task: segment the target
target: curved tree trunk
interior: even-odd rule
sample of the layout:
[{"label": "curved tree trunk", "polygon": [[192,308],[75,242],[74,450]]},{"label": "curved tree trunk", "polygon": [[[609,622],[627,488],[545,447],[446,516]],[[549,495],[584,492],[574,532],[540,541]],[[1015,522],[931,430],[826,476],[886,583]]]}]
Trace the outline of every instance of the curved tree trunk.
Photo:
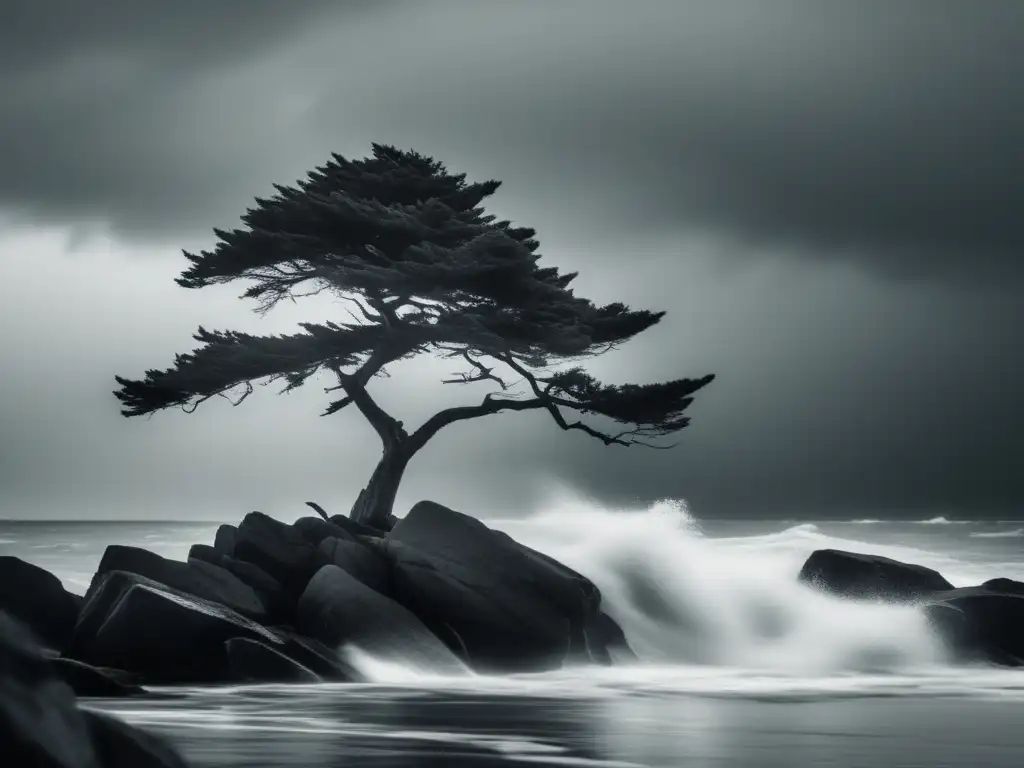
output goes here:
[{"label": "curved tree trunk", "polygon": [[387,519],[392,513],[397,491],[409,460],[411,456],[401,449],[393,448],[385,451],[373,473],[368,484],[359,494],[350,512],[350,518],[355,521],[374,528],[385,531],[391,529]]}]

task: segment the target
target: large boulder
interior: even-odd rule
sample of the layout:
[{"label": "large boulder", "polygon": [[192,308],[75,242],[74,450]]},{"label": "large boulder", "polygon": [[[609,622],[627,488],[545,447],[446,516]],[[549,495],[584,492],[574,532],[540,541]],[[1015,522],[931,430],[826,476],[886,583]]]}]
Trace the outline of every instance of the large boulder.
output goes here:
[{"label": "large boulder", "polygon": [[264,683],[277,682],[315,683],[322,679],[311,670],[288,656],[279,649],[250,638],[239,637],[228,640],[225,645],[229,672],[234,679],[240,682],[260,682]]},{"label": "large boulder", "polygon": [[798,577],[800,581],[815,588],[843,598],[900,602],[915,601],[932,594],[953,589],[952,585],[936,571],[919,565],[909,564],[876,555],[871,555],[828,549],[813,552],[802,567]]},{"label": "large boulder", "polygon": [[259,512],[252,512],[247,515],[239,526],[234,548],[234,557],[256,565],[278,581],[290,593],[297,596],[301,593],[317,568],[316,548],[302,532],[291,526]]},{"label": "large boulder", "polygon": [[66,655],[96,666],[117,668],[139,674],[151,683],[209,682],[221,680],[226,676],[227,663],[224,644],[233,637],[247,637],[272,645],[281,645],[281,640],[273,632],[220,604],[184,593],[132,573],[114,571],[104,576],[101,581],[91,587]]},{"label": "large boulder", "polygon": [[416,668],[439,674],[459,674],[465,672],[465,668],[448,648],[410,611],[362,583],[337,566],[325,565],[312,578],[299,601],[296,613],[296,629],[336,649],[353,646],[378,658],[408,664]]},{"label": "large boulder", "polygon": [[1005,591],[995,591],[985,586],[953,590],[935,595],[925,604],[924,609],[930,623],[957,659],[965,661],[984,661],[1007,666],[1024,666],[1024,594]]},{"label": "large boulder", "polygon": [[549,557],[516,542],[504,533],[493,531],[478,520],[430,502],[421,502],[399,521],[388,536],[387,550],[392,561],[391,588],[394,597],[446,640],[455,636],[473,668],[483,671],[517,671],[554,669],[575,657],[585,624],[599,613],[600,593],[588,579]]},{"label": "large boulder", "polygon": [[185,764],[175,752],[161,740],[111,717],[78,709],[74,693],[57,673],[52,662],[35,643],[29,631],[4,613],[0,611],[0,755],[4,766],[32,768],[185,768]]},{"label": "large boulder", "polygon": [[234,555],[234,551],[238,530],[236,526],[226,524],[222,524],[217,529],[213,546],[219,553],[230,557]]},{"label": "large boulder", "polygon": [[66,590],[58,578],[44,569],[12,556],[0,556],[0,611],[5,611],[30,629],[39,643],[57,650],[63,649],[70,637],[75,624],[82,599]]},{"label": "large boulder", "polygon": [[328,537],[320,541],[317,550],[319,565],[335,565],[368,586],[384,595],[389,595],[390,564],[386,557],[362,542],[346,539]]},{"label": "large boulder", "polygon": [[221,604],[240,614],[261,622],[268,620],[268,610],[260,598],[252,588],[232,573],[218,566],[207,563],[198,565],[171,560],[143,549],[130,546],[112,545],[107,547],[95,575],[90,589],[108,573],[115,571],[133,573],[190,595]]},{"label": "large boulder", "polygon": [[268,622],[290,621],[297,598],[286,590],[279,582],[256,565],[221,553],[216,548],[200,544],[190,547],[188,559],[189,564],[200,570],[207,570],[207,565],[228,571],[254,591],[266,610]]}]

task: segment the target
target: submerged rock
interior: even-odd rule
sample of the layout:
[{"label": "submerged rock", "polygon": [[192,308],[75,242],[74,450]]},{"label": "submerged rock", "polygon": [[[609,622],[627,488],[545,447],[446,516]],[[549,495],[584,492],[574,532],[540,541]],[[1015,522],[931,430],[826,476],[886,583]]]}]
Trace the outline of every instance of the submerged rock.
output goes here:
[{"label": "submerged rock", "polygon": [[904,563],[880,556],[826,549],[813,552],[802,568],[798,577],[800,581],[823,591],[842,597],[856,599],[897,601],[915,601],[933,593],[954,589],[952,585],[936,571],[923,566]]},{"label": "submerged rock", "polygon": [[314,576],[300,599],[296,614],[296,627],[302,632],[334,648],[352,645],[379,658],[401,662],[438,674],[461,674],[466,670],[454,655],[415,615],[402,606],[367,586],[337,566],[325,565]]},{"label": "submerged rock", "polygon": [[36,640],[44,645],[57,650],[62,650],[70,638],[76,621],[82,598],[67,591],[58,578],[44,569],[12,556],[0,556],[0,611],[4,611],[25,625],[35,636]]},{"label": "submerged rock", "polygon": [[135,574],[115,571],[104,575],[99,583],[90,588],[90,594],[75,628],[69,656],[96,666],[117,668],[140,674],[149,682],[167,683],[217,681],[225,678],[227,670],[224,643],[234,637],[247,637],[278,646],[281,640],[269,630],[220,604],[180,592]]},{"label": "submerged rock", "polygon": [[457,637],[473,668],[483,671],[521,671],[559,668],[569,657],[575,641],[578,647],[584,625],[598,615],[601,594],[588,579],[550,558],[516,542],[504,533],[493,531],[478,520],[430,502],[420,502],[396,525],[388,537],[387,551],[392,561],[392,591],[396,599],[411,610],[441,637]]}]

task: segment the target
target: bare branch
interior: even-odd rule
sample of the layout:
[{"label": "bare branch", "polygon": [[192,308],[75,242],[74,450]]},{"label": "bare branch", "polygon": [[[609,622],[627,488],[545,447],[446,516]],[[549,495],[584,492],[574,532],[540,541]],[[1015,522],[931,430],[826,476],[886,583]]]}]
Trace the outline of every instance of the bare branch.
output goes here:
[{"label": "bare branch", "polygon": [[315,511],[325,520],[330,521],[328,515],[324,509],[320,505],[315,502],[310,501],[306,501],[305,504],[310,507]]}]

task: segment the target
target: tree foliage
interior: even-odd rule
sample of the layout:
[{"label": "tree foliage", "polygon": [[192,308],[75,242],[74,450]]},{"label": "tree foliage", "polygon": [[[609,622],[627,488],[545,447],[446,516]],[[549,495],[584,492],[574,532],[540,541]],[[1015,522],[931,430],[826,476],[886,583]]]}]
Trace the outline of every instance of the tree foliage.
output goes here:
[{"label": "tree foliage", "polygon": [[[575,295],[570,286],[577,274],[542,266],[534,231],[487,214],[481,204],[500,187],[499,181],[467,182],[464,174],[450,174],[442,163],[417,153],[375,143],[371,157],[351,161],[337,154],[294,186],[275,185],[275,196],[257,201],[242,218],[243,228],[215,231],[218,241],[212,250],[185,254],[190,264],[176,282],[189,289],[243,280],[248,286],[242,296],[255,301],[257,312],[266,313],[282,300],[328,292],[346,301],[350,310],[343,322],[301,324],[300,334],[261,336],[200,328],[194,338],[201,345],[190,353],[177,355],[171,368],[147,371],[141,380],[115,377],[120,387],[115,393],[127,417],[179,406],[190,411],[207,399],[241,390],[234,402],[239,403],[253,391],[253,383],[284,382],[284,392],[298,387],[319,371],[331,371],[339,381],[325,415],[354,404],[378,431],[387,450],[412,454],[442,427],[456,421],[509,410],[546,409],[561,428],[584,431],[612,445],[646,444],[684,428],[693,394],[712,380],[711,376],[652,384],[607,385],[595,380],[578,363],[614,348],[659,322],[665,313],[632,309],[618,302],[602,306]],[[465,370],[445,383],[493,382],[495,389],[478,404],[441,411],[411,434],[373,401],[367,385],[390,364],[421,353],[459,358]],[[602,416],[622,427],[613,431],[565,418],[566,411]]]}]

